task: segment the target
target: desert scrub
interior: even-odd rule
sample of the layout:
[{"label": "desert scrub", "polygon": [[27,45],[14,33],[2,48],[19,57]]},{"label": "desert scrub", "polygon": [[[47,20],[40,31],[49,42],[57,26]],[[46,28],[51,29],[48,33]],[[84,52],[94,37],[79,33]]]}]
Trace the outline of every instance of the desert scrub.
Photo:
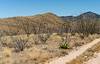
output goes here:
[{"label": "desert scrub", "polygon": [[21,39],[14,40],[14,44],[13,45],[16,52],[18,52],[22,51],[26,48],[32,47],[31,46],[31,44],[27,41],[29,40],[24,40],[20,38]]},{"label": "desert scrub", "polygon": [[68,49],[69,47],[68,43],[66,41],[64,44],[60,44],[59,48],[62,49]]},{"label": "desert scrub", "polygon": [[50,34],[39,34],[38,36],[41,41],[45,43],[50,36]]}]

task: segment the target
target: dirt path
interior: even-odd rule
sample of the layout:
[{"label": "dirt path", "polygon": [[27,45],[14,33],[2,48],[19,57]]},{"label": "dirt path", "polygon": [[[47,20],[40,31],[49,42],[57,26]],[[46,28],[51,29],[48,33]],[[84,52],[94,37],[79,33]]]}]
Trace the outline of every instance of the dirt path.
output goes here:
[{"label": "dirt path", "polygon": [[85,64],[100,64],[100,53],[97,53],[95,58],[93,58],[86,62]]},{"label": "dirt path", "polygon": [[57,58],[52,60],[51,62],[45,63],[46,64],[65,64],[69,62],[82,54],[87,50],[96,44],[100,42],[100,38],[98,39],[96,39],[90,43],[82,46],[77,50],[74,50],[67,55],[63,57],[61,57],[57,59]]}]

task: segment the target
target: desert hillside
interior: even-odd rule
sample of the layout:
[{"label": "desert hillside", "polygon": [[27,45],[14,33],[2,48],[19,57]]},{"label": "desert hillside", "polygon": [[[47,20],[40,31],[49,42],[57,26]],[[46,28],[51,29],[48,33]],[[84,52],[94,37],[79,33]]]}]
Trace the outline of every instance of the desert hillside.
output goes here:
[{"label": "desert hillside", "polygon": [[[99,56],[99,54],[95,59],[94,57],[95,55],[100,53],[100,15],[92,12],[88,12],[81,14],[78,16],[58,16],[52,13],[48,13],[40,14],[32,16],[22,16],[7,18],[0,19],[0,64],[83,64],[85,63],[89,64],[91,60],[92,62],[94,62],[94,59],[98,60]],[[93,57],[93,61],[92,59]]]},{"label": "desert hillside", "polygon": [[40,14],[33,16],[20,17],[16,17],[1,19],[0,22],[0,29],[2,33],[2,31],[9,34],[9,32],[11,32],[15,34],[19,32],[21,30],[23,30],[23,34],[27,29],[27,33],[43,33],[54,32],[58,32],[60,28],[61,28],[63,23],[64,23],[59,17],[54,14],[50,13],[46,13],[44,14]]},{"label": "desert hillside", "polygon": [[28,34],[35,33],[33,34],[46,33],[67,33],[69,32],[74,33],[78,32],[76,33],[82,33],[86,34],[91,33],[91,34],[96,33],[100,33],[100,15],[92,12],[88,12],[81,14],[78,16],[58,16],[54,14],[49,12],[49,13],[40,14],[32,16],[25,16],[8,18],[0,19],[0,32],[1,36],[4,35],[11,35],[24,34]]}]

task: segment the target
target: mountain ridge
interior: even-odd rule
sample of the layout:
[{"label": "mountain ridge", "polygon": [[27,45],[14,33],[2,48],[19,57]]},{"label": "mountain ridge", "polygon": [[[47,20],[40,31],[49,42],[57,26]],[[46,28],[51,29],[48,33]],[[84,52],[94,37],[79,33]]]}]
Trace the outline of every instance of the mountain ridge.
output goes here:
[{"label": "mountain ridge", "polygon": [[77,21],[79,19],[84,19],[82,20],[87,19],[99,19],[100,17],[100,15],[96,13],[89,11],[84,13],[83,13],[77,16],[61,16],[61,18],[65,21],[75,21],[76,20]]},{"label": "mountain ridge", "polygon": [[[92,12],[89,12],[83,13],[77,16],[57,16],[57,15],[50,12],[42,14],[40,14],[32,16],[21,16],[6,18],[0,19],[0,31],[9,32],[9,31],[14,32],[17,30],[21,31],[22,29],[22,27],[23,29],[26,27],[30,32],[28,33],[47,33],[51,32],[49,33],[56,32],[66,32],[69,30],[69,26],[70,28],[74,26],[75,25],[70,26],[70,22],[72,22],[72,21],[76,23],[76,22],[80,21],[84,21],[82,22],[87,21],[97,21],[97,19],[100,19],[100,15]],[[26,24],[29,26],[25,26]],[[24,26],[24,28],[23,27],[22,26]],[[29,30],[30,29],[32,30]]]}]

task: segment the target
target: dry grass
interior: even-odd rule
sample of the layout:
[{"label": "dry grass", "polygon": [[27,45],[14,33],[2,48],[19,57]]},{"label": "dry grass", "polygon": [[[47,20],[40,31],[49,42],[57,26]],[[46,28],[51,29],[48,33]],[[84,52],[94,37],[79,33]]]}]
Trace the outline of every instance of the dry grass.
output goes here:
[{"label": "dry grass", "polygon": [[[78,46],[82,46],[82,45],[87,43],[99,37],[99,35],[89,35],[88,37],[84,37],[84,39],[81,38],[79,34],[71,35],[73,34],[67,33],[62,34],[52,33],[54,34],[49,35],[51,34],[32,34],[28,36],[26,35],[9,36],[1,37],[0,44],[0,61],[1,61],[0,63],[3,64],[42,64],[47,61],[53,58],[62,56],[68,54],[68,52],[72,50],[74,48]],[[23,50],[18,52],[15,52],[16,48],[14,46],[17,44],[13,44],[17,42],[17,40],[21,40],[20,42],[18,41],[19,43],[23,43],[23,41],[27,42],[28,48],[26,45]],[[60,44],[65,42],[67,41],[70,47],[70,49],[59,49]]]}]

